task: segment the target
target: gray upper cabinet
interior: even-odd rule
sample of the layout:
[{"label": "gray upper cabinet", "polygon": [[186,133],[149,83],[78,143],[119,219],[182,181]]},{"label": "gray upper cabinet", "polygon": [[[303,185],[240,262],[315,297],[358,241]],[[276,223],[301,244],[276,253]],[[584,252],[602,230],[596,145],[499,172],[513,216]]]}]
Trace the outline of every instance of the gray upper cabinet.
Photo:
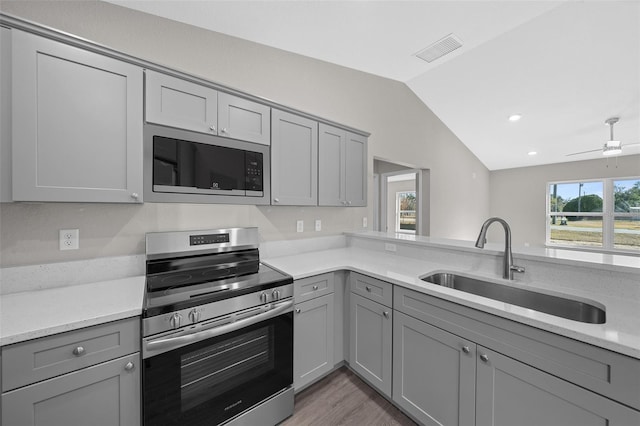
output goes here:
[{"label": "gray upper cabinet", "polygon": [[271,175],[271,193],[273,205],[318,205],[318,122],[275,109],[272,112]]},{"label": "gray upper cabinet", "polygon": [[12,30],[12,199],[18,201],[119,202],[142,202],[143,181],[142,170],[142,104],[143,72],[139,67],[91,52],[17,30]]},{"label": "gray upper cabinet", "polygon": [[225,93],[220,92],[218,95],[218,122],[219,128],[218,134],[222,136],[266,145],[270,144],[271,135],[270,128],[270,107]]},{"label": "gray upper cabinet", "polygon": [[11,30],[4,27],[0,27],[0,202],[8,202],[12,201],[11,190],[11,85]]},{"label": "gray upper cabinet", "polygon": [[319,151],[318,155],[319,167],[319,206],[366,206],[367,158],[367,138],[320,122],[319,129]]},{"label": "gray upper cabinet", "polygon": [[146,121],[153,123],[215,135],[217,134],[217,116],[218,92],[214,89],[150,70],[145,70],[145,109]]},{"label": "gray upper cabinet", "polygon": [[146,121],[167,126],[267,145],[270,145],[270,107],[265,105],[222,92],[216,90],[210,87],[151,70],[145,70],[145,93]]}]

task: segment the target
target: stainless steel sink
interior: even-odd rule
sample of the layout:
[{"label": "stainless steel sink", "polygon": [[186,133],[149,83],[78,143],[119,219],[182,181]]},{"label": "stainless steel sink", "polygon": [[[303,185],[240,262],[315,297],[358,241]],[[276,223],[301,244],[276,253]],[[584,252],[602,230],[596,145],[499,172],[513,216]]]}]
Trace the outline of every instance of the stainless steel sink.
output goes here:
[{"label": "stainless steel sink", "polygon": [[604,309],[585,302],[575,300],[496,283],[447,272],[439,272],[420,278],[424,281],[434,284],[519,306],[541,312],[564,318],[585,323],[602,324],[606,322],[606,314]]}]

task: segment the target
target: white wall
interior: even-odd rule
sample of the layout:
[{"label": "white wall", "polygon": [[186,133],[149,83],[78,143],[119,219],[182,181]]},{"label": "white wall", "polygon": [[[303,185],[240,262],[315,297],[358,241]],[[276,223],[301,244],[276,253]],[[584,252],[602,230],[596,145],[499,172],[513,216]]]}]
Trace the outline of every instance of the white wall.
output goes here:
[{"label": "white wall", "polygon": [[[498,216],[504,218],[510,225],[512,229],[512,242],[515,247],[527,243],[533,246],[545,246],[547,183],[553,181],[589,179],[617,177],[631,177],[640,175],[640,154],[615,158],[601,159],[513,169],[509,169],[491,172],[490,212],[492,216]],[[491,231],[488,239],[494,241],[504,241],[499,228],[496,224],[496,229]],[[479,232],[481,223],[476,224]]]},{"label": "white wall", "polygon": [[[369,200],[373,200],[372,167],[374,156],[430,169],[431,193],[430,231],[433,236],[473,240],[481,222],[489,212],[489,172],[478,160],[404,84],[364,73],[123,8],[111,4],[92,1],[1,1],[1,11],[70,33],[144,59],[187,72],[304,111],[369,132]],[[315,208],[177,204],[114,205],[43,203],[0,203],[0,266],[9,266],[144,253],[144,232],[163,230],[192,229],[227,226],[258,226],[264,241],[318,236],[360,229],[364,216],[372,223],[372,202],[367,208]],[[80,250],[60,252],[57,248],[58,229],[80,228]],[[295,233],[295,219],[305,219],[305,233]],[[314,219],[322,219],[323,232],[313,232]]]}]

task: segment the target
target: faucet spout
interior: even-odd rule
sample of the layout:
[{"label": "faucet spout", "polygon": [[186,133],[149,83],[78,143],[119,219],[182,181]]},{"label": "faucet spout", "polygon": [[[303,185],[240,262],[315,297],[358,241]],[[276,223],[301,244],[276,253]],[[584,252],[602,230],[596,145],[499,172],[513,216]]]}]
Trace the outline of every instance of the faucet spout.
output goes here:
[{"label": "faucet spout", "polygon": [[486,242],[486,234],[490,225],[495,222],[499,223],[503,226],[505,234],[505,244],[503,266],[503,278],[513,280],[513,273],[516,272],[522,273],[525,271],[524,267],[517,266],[513,264],[513,260],[511,244],[511,231],[509,225],[505,220],[498,217],[493,217],[486,220],[481,227],[480,233],[475,243],[475,247],[483,249]]}]

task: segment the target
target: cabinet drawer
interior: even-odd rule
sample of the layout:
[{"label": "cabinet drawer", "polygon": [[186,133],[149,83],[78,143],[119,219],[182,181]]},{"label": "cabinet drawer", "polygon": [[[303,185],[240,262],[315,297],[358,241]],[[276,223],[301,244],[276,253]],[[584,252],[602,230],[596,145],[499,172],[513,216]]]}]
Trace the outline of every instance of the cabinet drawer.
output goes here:
[{"label": "cabinet drawer", "polygon": [[297,304],[298,303],[302,302],[334,292],[334,277],[333,273],[328,273],[320,275],[297,280],[294,283],[294,298]]},{"label": "cabinet drawer", "polygon": [[2,349],[2,388],[3,392],[93,365],[139,351],[140,345],[140,319],[135,317],[120,321],[108,323],[7,346]]},{"label": "cabinet drawer", "polygon": [[388,307],[392,307],[393,293],[393,285],[389,283],[373,278],[356,273],[350,273],[350,287],[351,291],[375,302],[380,303]]},{"label": "cabinet drawer", "polygon": [[394,308],[413,317],[445,330],[568,381],[638,409],[640,408],[640,361],[614,352],[497,316],[428,295],[396,286],[394,298]]}]

